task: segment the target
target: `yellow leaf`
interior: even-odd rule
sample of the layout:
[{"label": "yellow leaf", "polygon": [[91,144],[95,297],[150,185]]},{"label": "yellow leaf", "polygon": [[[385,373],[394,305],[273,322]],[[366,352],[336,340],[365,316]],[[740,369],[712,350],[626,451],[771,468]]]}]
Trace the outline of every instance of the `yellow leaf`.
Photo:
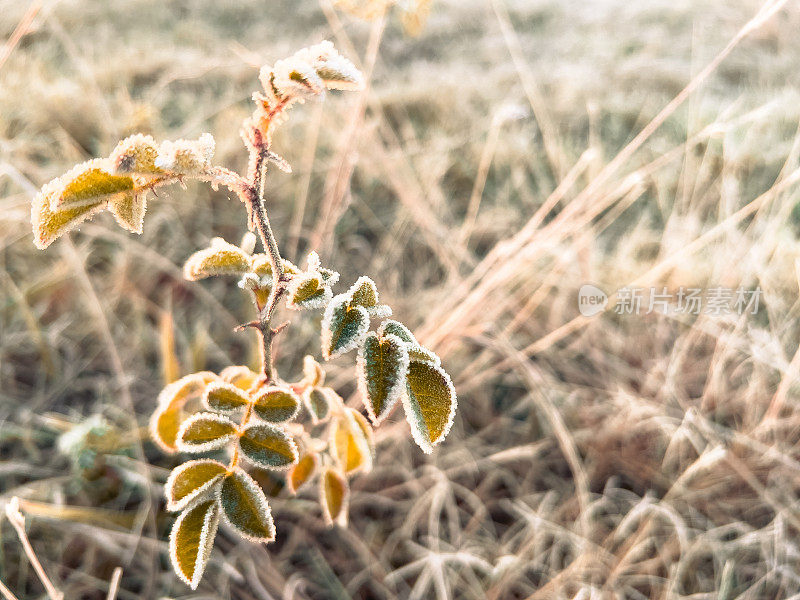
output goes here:
[{"label": "yellow leaf", "polygon": [[163,174],[163,170],[155,166],[155,161],[158,155],[159,147],[155,140],[149,135],[136,134],[120,141],[110,155],[110,160],[117,173],[135,173],[149,175]]},{"label": "yellow leaf", "polygon": [[55,210],[95,203],[102,200],[109,200],[121,195],[126,195],[134,190],[136,185],[132,177],[125,175],[113,175],[113,166],[108,159],[97,158],[85,162],[78,165],[56,180],[62,185],[61,192],[51,198],[51,209]]},{"label": "yellow leaf", "polygon": [[246,366],[229,366],[222,370],[220,374],[220,378],[225,381],[231,383],[240,389],[248,392],[255,384],[259,378],[258,374],[254,372]]},{"label": "yellow leaf", "polygon": [[297,463],[289,471],[287,475],[286,482],[290,493],[294,494],[306,483],[312,478],[318,466],[319,460],[316,454],[310,453],[300,457]]},{"label": "yellow leaf", "polygon": [[109,201],[108,207],[110,212],[114,215],[116,222],[123,228],[133,233],[141,234],[143,231],[143,224],[147,206],[146,191],[133,191],[121,195],[117,195]]},{"label": "yellow leaf", "polygon": [[200,498],[209,494],[217,484],[221,481],[227,470],[226,466],[217,461],[209,459],[199,459],[186,462],[175,468],[165,484],[164,490],[167,501],[167,510],[174,511],[181,510]]},{"label": "yellow leaf", "polygon": [[344,476],[338,471],[332,468],[328,468],[323,471],[320,480],[320,502],[322,509],[323,517],[327,525],[331,526],[335,523],[345,527],[347,521],[347,515],[349,500],[349,486]]},{"label": "yellow leaf", "polygon": [[229,243],[221,238],[213,238],[210,247],[196,252],[188,258],[184,266],[184,277],[188,280],[192,281],[218,275],[242,275],[250,270],[250,257],[239,247]]},{"label": "yellow leaf", "polygon": [[91,204],[67,208],[54,212],[50,209],[51,200],[60,193],[60,186],[51,187],[49,183],[37,195],[32,202],[31,211],[31,219],[35,246],[39,249],[44,249],[66,232],[103,209],[108,203],[104,200]]},{"label": "yellow leaf", "polygon": [[376,285],[368,276],[361,276],[350,288],[347,293],[350,297],[350,301],[351,305],[358,305],[368,309],[379,305],[379,297]]},{"label": "yellow leaf", "polygon": [[303,363],[304,381],[308,386],[317,387],[324,385],[325,376],[325,372],[317,361],[310,355],[305,355]]},{"label": "yellow leaf", "polygon": [[299,275],[293,277],[291,282],[288,287],[287,307],[294,310],[298,310],[322,308],[329,302],[332,297],[331,289],[323,283],[322,275],[317,272],[312,272]]},{"label": "yellow leaf", "polygon": [[215,146],[214,137],[207,133],[203,133],[197,140],[189,140],[183,139],[162,142],[158,149],[158,154],[154,161],[155,168],[164,170],[172,175],[181,176],[185,175],[192,176],[202,176],[210,168]]},{"label": "yellow leaf", "polygon": [[176,444],[179,450],[186,452],[203,452],[222,448],[235,438],[237,433],[237,428],[235,423],[225,417],[212,413],[198,413],[188,418],[181,426],[178,433]]},{"label": "yellow leaf", "polygon": [[414,439],[424,452],[431,453],[434,445],[442,441],[449,431],[455,415],[457,401],[454,387],[448,374],[439,366],[425,362],[410,362],[408,370],[406,392],[403,397],[403,401],[406,417],[410,425]]},{"label": "yellow leaf", "polygon": [[169,542],[170,555],[174,570],[181,579],[193,589],[197,588],[211,552],[219,521],[220,512],[218,503],[214,500],[202,503],[194,507],[184,510],[175,522],[172,529]]},{"label": "yellow leaf", "polygon": [[347,407],[336,419],[331,428],[330,452],[333,458],[337,460],[347,475],[360,471],[370,471],[372,464],[372,460],[370,444],[364,430],[356,419],[353,413],[357,412]]},{"label": "yellow leaf", "polygon": [[208,382],[213,381],[218,377],[212,372],[198,372],[184,377],[166,386],[158,396],[157,408],[151,419],[150,426],[150,431],[154,440],[165,452],[172,453],[177,452],[176,441],[181,422],[185,416],[184,409],[187,402],[193,398],[199,398]]}]

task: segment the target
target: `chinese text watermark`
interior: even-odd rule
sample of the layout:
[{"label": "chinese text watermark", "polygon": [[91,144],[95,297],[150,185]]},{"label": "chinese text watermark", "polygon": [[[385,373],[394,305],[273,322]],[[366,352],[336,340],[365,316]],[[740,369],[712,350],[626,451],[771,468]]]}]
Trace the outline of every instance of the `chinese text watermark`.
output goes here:
[{"label": "chinese text watermark", "polygon": [[[670,290],[666,287],[624,287],[617,290],[613,312],[622,315],[647,315],[652,313],[697,315],[704,314],[715,316],[734,314],[757,314],[763,293],[759,286],[754,289],[715,287],[705,289],[680,286],[677,290]],[[593,316],[605,310],[609,302],[608,295],[600,288],[591,284],[584,284],[578,291],[578,309],[583,316]]]}]

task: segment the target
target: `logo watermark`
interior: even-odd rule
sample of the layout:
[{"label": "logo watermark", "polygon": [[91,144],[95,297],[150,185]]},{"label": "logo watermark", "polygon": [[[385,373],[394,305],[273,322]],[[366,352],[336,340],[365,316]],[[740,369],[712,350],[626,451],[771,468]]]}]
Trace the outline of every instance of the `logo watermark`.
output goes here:
[{"label": "logo watermark", "polygon": [[[708,289],[681,287],[670,292],[666,287],[659,288],[623,287],[616,291],[616,302],[613,309],[616,314],[625,315],[648,315],[652,313],[697,315],[704,314],[713,316],[757,314],[763,293],[759,286],[754,289],[714,287]],[[609,301],[608,295],[600,288],[592,284],[583,284],[578,291],[578,309],[583,316],[590,317],[605,311]]]},{"label": "logo watermark", "polygon": [[583,316],[590,317],[603,312],[608,304],[608,297],[606,293],[595,285],[589,284],[585,284],[580,287],[578,294],[578,309]]}]

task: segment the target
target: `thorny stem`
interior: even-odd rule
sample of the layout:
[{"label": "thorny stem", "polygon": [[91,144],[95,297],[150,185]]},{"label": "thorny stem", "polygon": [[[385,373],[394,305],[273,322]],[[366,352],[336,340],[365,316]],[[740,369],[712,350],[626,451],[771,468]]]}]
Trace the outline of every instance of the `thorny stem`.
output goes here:
[{"label": "thorny stem", "polygon": [[264,203],[264,189],[266,166],[266,161],[269,151],[268,147],[260,133],[256,131],[254,136],[260,144],[254,149],[257,153],[254,174],[256,181],[252,182],[248,196],[250,212],[270,261],[272,272],[272,288],[265,307],[260,307],[259,316],[261,339],[262,376],[266,383],[273,381],[276,377],[272,352],[272,344],[273,338],[277,331],[272,329],[270,323],[278,302],[285,291],[288,280],[284,273],[281,256],[269,220]]},{"label": "thorny stem", "polygon": [[[260,130],[254,127],[251,132],[252,136],[254,158],[253,181],[249,182],[245,196],[250,217],[257,230],[270,262],[272,271],[272,287],[266,304],[262,307],[256,299],[256,306],[259,312],[258,321],[252,324],[260,332],[261,378],[253,387],[271,383],[278,379],[272,351],[273,338],[289,324],[285,323],[275,328],[271,328],[271,321],[278,303],[286,289],[289,279],[284,272],[282,258],[268,216],[265,205],[265,196],[266,164],[270,154],[269,143]],[[252,414],[253,403],[250,402],[238,428],[240,437]],[[232,471],[239,462],[238,444],[235,444],[228,471]]]}]

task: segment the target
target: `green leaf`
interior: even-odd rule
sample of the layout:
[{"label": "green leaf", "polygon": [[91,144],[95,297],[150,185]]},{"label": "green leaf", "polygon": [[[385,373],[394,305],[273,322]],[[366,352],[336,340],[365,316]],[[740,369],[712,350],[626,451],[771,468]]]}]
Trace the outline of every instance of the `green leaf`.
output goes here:
[{"label": "green leaf", "polygon": [[177,446],[179,450],[186,452],[203,452],[222,448],[235,438],[237,434],[237,427],[232,421],[223,416],[212,413],[198,413],[190,417],[181,425],[177,438]]},{"label": "green leaf", "polygon": [[238,467],[225,478],[220,489],[219,501],[227,522],[243,537],[254,542],[269,542],[275,539],[275,529],[268,501],[263,491],[249,474]]},{"label": "green leaf", "polygon": [[287,307],[294,310],[301,310],[321,308],[325,306],[330,300],[332,295],[330,288],[324,285],[321,274],[316,272],[312,272],[299,275],[293,277],[288,287]]},{"label": "green leaf", "polygon": [[400,338],[393,334],[386,334],[383,338],[370,331],[365,339],[357,357],[357,372],[359,388],[372,423],[377,425],[386,417],[405,390],[407,372],[409,361],[407,346]]},{"label": "green leaf", "polygon": [[416,339],[410,330],[406,326],[399,322],[394,320],[387,320],[382,322],[377,331],[379,337],[383,337],[389,334],[397,336],[404,342],[412,344],[417,344]]},{"label": "green leaf", "polygon": [[173,567],[178,576],[192,589],[196,589],[202,577],[206,564],[211,552],[216,534],[220,514],[219,505],[215,499],[184,510],[173,525],[169,542],[170,555]]},{"label": "green leaf", "polygon": [[291,468],[287,474],[286,480],[287,488],[291,494],[296,494],[299,489],[313,478],[319,464],[319,459],[317,455],[313,453],[309,453],[299,457],[298,462]]},{"label": "green leaf", "polygon": [[186,462],[173,470],[165,485],[165,495],[167,499],[167,510],[172,511],[182,510],[197,500],[203,498],[213,491],[216,485],[221,481],[227,470],[225,465],[217,461],[209,459],[199,459]]},{"label": "green leaf", "polygon": [[329,447],[332,456],[340,465],[347,475],[360,471],[369,471],[372,466],[372,459],[370,443],[362,428],[353,413],[358,413],[350,408],[346,408],[332,424],[330,436],[331,436]]},{"label": "green leaf", "polygon": [[203,400],[205,406],[211,410],[225,414],[230,414],[246,406],[250,403],[250,398],[242,389],[231,383],[220,381],[209,384],[206,388]]},{"label": "green leaf", "polygon": [[307,388],[303,394],[304,405],[310,414],[314,425],[326,420],[330,414],[331,403],[329,393],[330,388]]},{"label": "green leaf", "polygon": [[327,468],[323,472],[320,478],[320,502],[322,509],[323,517],[327,525],[331,526],[336,523],[342,526],[346,526],[349,500],[349,486],[346,479],[342,473],[335,469],[331,468]]},{"label": "green leaf", "polygon": [[239,247],[229,243],[221,238],[213,238],[210,247],[196,252],[189,257],[184,266],[184,277],[188,280],[193,281],[217,275],[229,275],[240,276],[250,270],[250,257]]},{"label": "green leaf", "polygon": [[367,311],[363,306],[350,305],[348,294],[340,294],[332,299],[325,311],[321,325],[322,355],[327,361],[355,348],[362,342],[368,330],[370,321]]},{"label": "green leaf", "polygon": [[376,285],[368,276],[360,276],[347,292],[350,297],[350,305],[362,306],[367,309],[375,307],[379,305],[379,297]]},{"label": "green leaf", "polygon": [[257,466],[263,468],[281,470],[287,468],[296,462],[298,458],[297,446],[288,434],[282,430],[267,424],[254,423],[245,427],[239,440],[239,447],[243,456]]},{"label": "green leaf", "polygon": [[410,362],[408,371],[406,393],[403,398],[405,413],[415,440],[425,453],[431,453],[434,445],[442,441],[449,431],[453,421],[457,403],[455,390],[448,374],[440,367],[432,364],[420,362]]},{"label": "green leaf", "polygon": [[201,372],[188,375],[166,386],[158,396],[157,406],[150,423],[150,432],[155,442],[167,453],[177,452],[177,438],[181,423],[184,417],[184,407],[189,400],[199,397],[203,392],[207,383],[216,380],[216,375],[211,372]]},{"label": "green leaf", "polygon": [[265,421],[276,423],[287,421],[293,419],[299,410],[300,404],[300,399],[291,389],[284,387],[270,386],[259,390],[253,406],[254,411],[258,417]]}]

